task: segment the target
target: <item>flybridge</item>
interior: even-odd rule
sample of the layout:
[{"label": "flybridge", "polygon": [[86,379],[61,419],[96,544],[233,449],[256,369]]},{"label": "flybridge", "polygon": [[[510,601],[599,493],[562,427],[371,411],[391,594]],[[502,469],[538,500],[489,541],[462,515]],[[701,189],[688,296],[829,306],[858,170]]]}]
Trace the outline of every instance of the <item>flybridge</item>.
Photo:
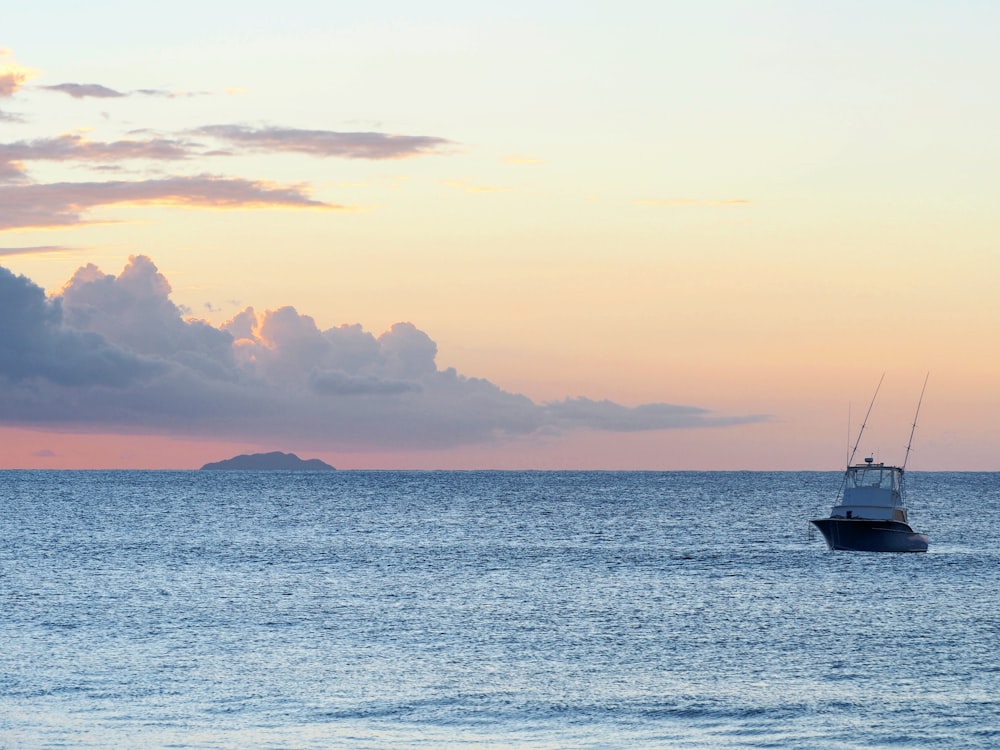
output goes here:
[{"label": "flybridge", "polygon": [[899,467],[876,464],[870,459],[866,459],[866,463],[848,467],[843,495],[840,504],[834,507],[830,517],[839,518],[856,518],[897,520],[905,523],[907,519],[902,497],[903,483],[903,470]]},{"label": "flybridge", "polygon": [[860,490],[876,490],[898,496],[902,494],[903,471],[900,467],[888,466],[881,463],[874,463],[872,458],[867,458],[865,463],[848,467],[846,489],[851,492],[856,492]]}]

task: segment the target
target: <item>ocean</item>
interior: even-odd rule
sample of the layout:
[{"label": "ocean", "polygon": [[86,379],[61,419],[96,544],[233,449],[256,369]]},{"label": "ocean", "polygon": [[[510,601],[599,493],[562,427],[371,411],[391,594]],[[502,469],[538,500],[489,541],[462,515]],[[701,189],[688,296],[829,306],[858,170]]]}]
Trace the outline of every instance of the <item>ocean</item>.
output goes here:
[{"label": "ocean", "polygon": [[1000,474],[909,472],[908,503],[913,527],[930,535],[928,554],[831,553],[806,521],[829,513],[840,484],[837,472],[268,472],[4,471],[0,473],[0,748],[994,748],[1000,746]]}]

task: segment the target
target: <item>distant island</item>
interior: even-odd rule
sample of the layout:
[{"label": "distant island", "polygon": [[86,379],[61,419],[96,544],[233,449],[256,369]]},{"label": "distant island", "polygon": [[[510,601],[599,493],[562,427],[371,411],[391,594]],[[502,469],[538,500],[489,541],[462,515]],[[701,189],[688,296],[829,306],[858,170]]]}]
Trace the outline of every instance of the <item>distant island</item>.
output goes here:
[{"label": "distant island", "polygon": [[240,455],[227,460],[205,464],[200,470],[280,471],[336,471],[334,467],[318,459],[303,460],[294,454],[277,452],[244,455]]}]

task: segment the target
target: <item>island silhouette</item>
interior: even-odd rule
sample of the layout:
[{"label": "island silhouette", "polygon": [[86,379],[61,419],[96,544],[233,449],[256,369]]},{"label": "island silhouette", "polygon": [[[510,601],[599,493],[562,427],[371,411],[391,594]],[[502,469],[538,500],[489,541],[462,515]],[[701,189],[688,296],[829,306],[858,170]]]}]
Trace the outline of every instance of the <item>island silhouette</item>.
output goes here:
[{"label": "island silhouette", "polygon": [[318,459],[303,460],[293,453],[276,452],[252,454],[244,454],[222,461],[204,464],[200,470],[230,470],[253,471],[336,471],[334,467]]}]

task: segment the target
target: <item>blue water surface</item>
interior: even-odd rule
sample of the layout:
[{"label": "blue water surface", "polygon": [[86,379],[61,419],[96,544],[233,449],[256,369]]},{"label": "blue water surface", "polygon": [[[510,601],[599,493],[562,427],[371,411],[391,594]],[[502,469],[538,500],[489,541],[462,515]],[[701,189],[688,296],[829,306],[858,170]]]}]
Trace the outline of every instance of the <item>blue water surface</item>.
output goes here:
[{"label": "blue water surface", "polygon": [[0,748],[991,748],[1000,746],[999,474],[911,473],[908,478],[912,525],[930,536],[930,552],[912,555],[830,552],[806,520],[828,513],[840,485],[837,473],[361,472],[54,472],[0,471]]}]

